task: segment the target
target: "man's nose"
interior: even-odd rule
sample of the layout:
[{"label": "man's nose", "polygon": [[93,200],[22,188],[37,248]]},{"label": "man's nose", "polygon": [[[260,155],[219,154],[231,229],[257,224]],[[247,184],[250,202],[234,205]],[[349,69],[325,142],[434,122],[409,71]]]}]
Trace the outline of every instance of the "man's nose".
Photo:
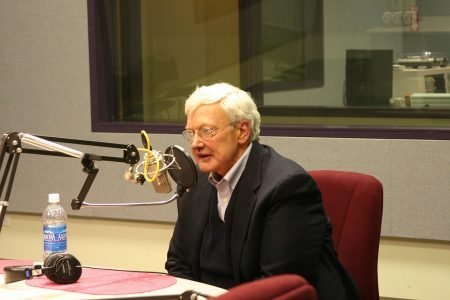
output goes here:
[{"label": "man's nose", "polygon": [[192,148],[197,148],[201,146],[203,142],[202,138],[199,136],[197,132],[194,132],[190,143]]}]

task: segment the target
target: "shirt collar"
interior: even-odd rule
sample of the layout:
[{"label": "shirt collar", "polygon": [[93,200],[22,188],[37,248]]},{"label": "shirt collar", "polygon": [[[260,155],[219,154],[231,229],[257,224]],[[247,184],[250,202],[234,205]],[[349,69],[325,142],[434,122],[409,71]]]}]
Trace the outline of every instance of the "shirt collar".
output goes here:
[{"label": "shirt collar", "polygon": [[215,186],[224,181],[228,182],[231,189],[232,190],[234,189],[244,170],[249,157],[250,151],[252,147],[252,143],[251,142],[243,154],[239,159],[226,174],[223,178],[218,178],[217,174],[210,173],[208,178],[209,182]]}]

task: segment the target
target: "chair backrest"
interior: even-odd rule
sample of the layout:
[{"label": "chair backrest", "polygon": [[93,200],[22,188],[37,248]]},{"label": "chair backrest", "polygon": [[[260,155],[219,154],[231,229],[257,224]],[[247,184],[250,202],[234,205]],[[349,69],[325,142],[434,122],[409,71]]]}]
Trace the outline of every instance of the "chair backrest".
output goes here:
[{"label": "chair backrest", "polygon": [[361,298],[365,300],[379,300],[377,267],[383,205],[383,188],[381,182],[372,176],[354,172],[330,170],[314,170],[309,172],[321,190],[324,208],[331,221],[333,228],[332,238],[340,261],[352,276],[359,290]]},{"label": "chair backrest", "polygon": [[232,288],[226,293],[216,297],[208,298],[210,300],[254,300],[256,299],[261,300],[317,300],[317,295],[314,287],[307,282],[303,277],[293,274],[283,274],[281,275],[276,275],[245,283]]}]

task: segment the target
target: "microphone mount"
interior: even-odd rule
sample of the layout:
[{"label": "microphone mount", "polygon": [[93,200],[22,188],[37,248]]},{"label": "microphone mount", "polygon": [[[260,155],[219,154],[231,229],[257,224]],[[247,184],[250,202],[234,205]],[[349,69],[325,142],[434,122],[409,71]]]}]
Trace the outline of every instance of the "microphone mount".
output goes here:
[{"label": "microphone mount", "polygon": [[[13,132],[9,132],[4,134],[1,140],[0,149],[0,171],[2,171],[0,186],[0,232],[1,230],[6,210],[9,204],[9,200],[20,155],[25,153],[30,154],[76,158],[81,160],[82,167],[83,172],[88,175],[78,195],[78,197],[72,200],[71,206],[74,211],[84,207],[100,207],[141,206],[164,205],[180,198],[186,190],[196,184],[197,178],[197,173],[195,165],[190,157],[181,147],[173,145],[167,148],[166,155],[173,157],[175,167],[168,170],[170,175],[178,185],[177,191],[170,199],[162,201],[127,203],[92,203],[84,202],[89,190],[92,185],[99,170],[95,165],[95,161],[107,161],[124,163],[133,167],[140,159],[138,148],[131,144],[128,145],[104,142],[84,140],[45,136],[37,136],[25,133]],[[89,153],[84,153],[78,150],[58,144],[63,143],[101,147],[122,149],[122,156],[118,157],[110,156],[105,156]],[[27,144],[40,149],[28,148],[24,148],[22,144]],[[8,157],[4,169],[2,169],[3,163],[7,153]],[[139,182],[143,184],[144,180]]]}]

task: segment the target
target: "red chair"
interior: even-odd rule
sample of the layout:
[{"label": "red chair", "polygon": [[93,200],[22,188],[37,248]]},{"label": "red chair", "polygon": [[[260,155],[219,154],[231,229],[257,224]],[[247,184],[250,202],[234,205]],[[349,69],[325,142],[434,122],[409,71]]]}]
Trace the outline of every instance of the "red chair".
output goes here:
[{"label": "red chair", "polygon": [[217,297],[208,298],[208,300],[287,300],[317,300],[317,295],[313,286],[308,283],[303,277],[293,274],[283,274],[281,275],[277,275],[241,284],[230,289],[228,292]]},{"label": "red chair", "polygon": [[309,172],[316,182],[321,191],[325,210],[329,217],[333,226],[332,238],[340,261],[352,276],[359,290],[361,300],[379,300],[378,277],[377,271],[379,246],[383,205],[383,190],[381,182],[372,176],[354,172],[330,170],[314,170]]}]

